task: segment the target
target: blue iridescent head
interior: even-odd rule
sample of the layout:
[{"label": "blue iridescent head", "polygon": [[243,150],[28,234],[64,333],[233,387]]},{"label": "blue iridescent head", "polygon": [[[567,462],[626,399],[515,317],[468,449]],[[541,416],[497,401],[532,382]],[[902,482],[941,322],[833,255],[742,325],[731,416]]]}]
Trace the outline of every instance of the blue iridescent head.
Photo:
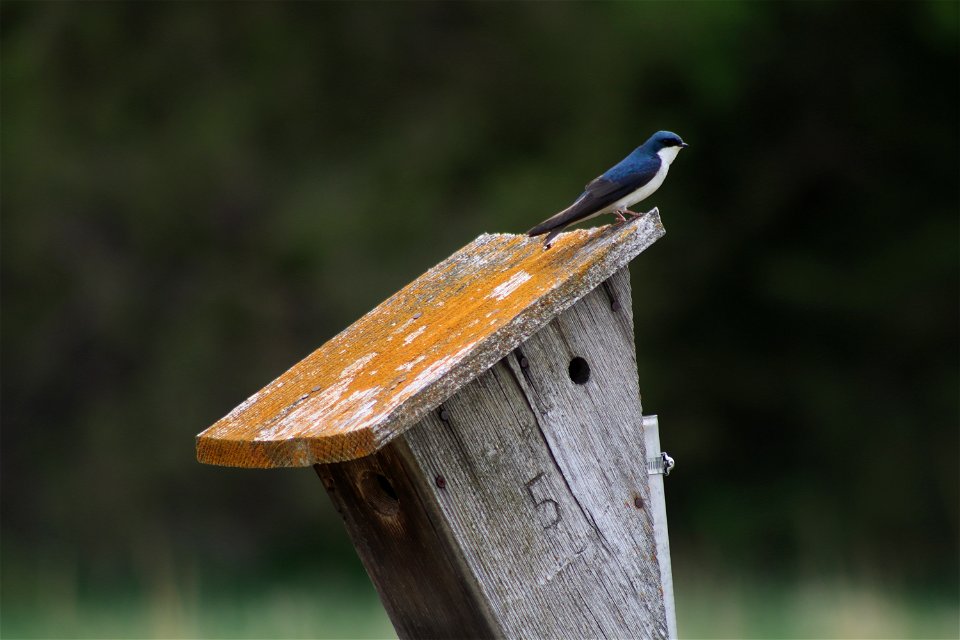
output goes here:
[{"label": "blue iridescent head", "polygon": [[678,135],[670,131],[663,130],[657,132],[650,137],[644,145],[646,147],[654,152],[658,151],[665,148],[676,147],[683,148],[688,146]]}]

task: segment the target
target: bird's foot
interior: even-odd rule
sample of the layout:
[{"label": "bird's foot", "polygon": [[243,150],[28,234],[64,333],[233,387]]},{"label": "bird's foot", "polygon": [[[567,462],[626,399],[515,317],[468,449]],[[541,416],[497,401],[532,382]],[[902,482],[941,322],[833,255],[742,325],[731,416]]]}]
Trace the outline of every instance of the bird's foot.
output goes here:
[{"label": "bird's foot", "polygon": [[637,218],[641,217],[647,213],[641,213],[633,211],[629,209],[625,209],[624,208],[623,213],[630,215],[633,218]]},{"label": "bird's foot", "polygon": [[612,213],[616,216],[617,220],[615,223],[618,222],[626,222],[626,219],[623,214],[625,212],[622,210],[614,210]]}]

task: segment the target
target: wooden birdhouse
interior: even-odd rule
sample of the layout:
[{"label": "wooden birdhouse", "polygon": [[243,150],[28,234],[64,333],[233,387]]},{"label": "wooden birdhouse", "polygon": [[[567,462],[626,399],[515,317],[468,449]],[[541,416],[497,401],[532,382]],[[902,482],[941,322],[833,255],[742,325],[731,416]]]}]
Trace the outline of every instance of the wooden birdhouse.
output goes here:
[{"label": "wooden birdhouse", "polygon": [[[564,233],[547,252],[538,239],[508,234],[482,235],[401,290],[255,394],[196,438],[200,463],[250,468],[314,466],[339,513],[400,637],[612,637],[655,638],[675,636],[662,483],[659,442],[646,446],[638,382],[628,263],[664,233],[657,210],[629,223]],[[656,437],[655,418],[646,417],[647,437]]]}]

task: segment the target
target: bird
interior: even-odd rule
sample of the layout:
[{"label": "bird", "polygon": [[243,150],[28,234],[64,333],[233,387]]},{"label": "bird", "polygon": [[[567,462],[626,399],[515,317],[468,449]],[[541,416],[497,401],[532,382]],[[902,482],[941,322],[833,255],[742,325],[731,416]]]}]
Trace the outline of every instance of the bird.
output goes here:
[{"label": "bird", "polygon": [[663,130],[655,133],[642,145],[638,147],[621,161],[587,184],[584,190],[571,205],[529,230],[527,235],[532,237],[548,233],[543,245],[545,250],[550,248],[555,237],[570,225],[606,213],[613,213],[617,218],[616,222],[626,222],[625,214],[635,218],[643,215],[628,208],[653,194],[662,184],[672,163],[681,149],[689,146],[675,133]]}]

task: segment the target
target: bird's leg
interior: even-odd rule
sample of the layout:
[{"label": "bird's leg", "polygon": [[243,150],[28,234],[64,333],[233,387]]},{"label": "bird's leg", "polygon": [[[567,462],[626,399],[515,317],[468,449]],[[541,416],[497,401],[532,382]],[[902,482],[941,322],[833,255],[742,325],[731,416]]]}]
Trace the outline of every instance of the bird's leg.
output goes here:
[{"label": "bird's leg", "polygon": [[622,210],[618,209],[612,212],[616,217],[617,218],[617,222],[626,222],[626,219],[623,214],[624,213]]}]

